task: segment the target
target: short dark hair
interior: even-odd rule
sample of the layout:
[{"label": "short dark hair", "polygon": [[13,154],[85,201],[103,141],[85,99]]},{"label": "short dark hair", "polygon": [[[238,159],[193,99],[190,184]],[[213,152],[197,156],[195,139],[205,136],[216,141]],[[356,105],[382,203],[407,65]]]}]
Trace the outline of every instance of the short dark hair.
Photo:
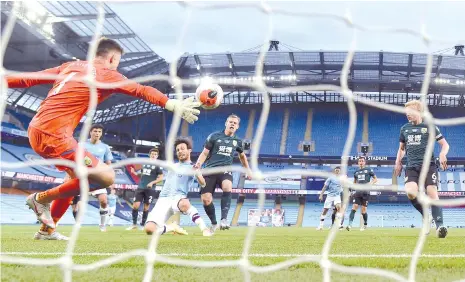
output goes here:
[{"label": "short dark hair", "polygon": [[93,124],[90,129],[90,131],[93,131],[95,129],[102,129],[100,130],[104,131],[104,126],[101,124]]},{"label": "short dark hair", "polygon": [[159,154],[159,152],[158,148],[153,148],[149,151],[149,155],[153,152],[157,152],[155,153]]},{"label": "short dark hair", "polygon": [[333,169],[336,170],[338,169],[341,170],[341,168],[342,167],[338,166]]},{"label": "short dark hair", "polygon": [[122,54],[124,53],[123,49],[120,44],[116,41],[112,39],[102,37],[99,41],[96,53],[96,56],[105,56],[111,51],[117,51],[121,53]]},{"label": "short dark hair", "polygon": [[174,148],[175,148],[180,144],[186,144],[187,148],[188,149],[192,149],[192,143],[189,139],[181,137],[180,137],[176,139],[174,144]]}]

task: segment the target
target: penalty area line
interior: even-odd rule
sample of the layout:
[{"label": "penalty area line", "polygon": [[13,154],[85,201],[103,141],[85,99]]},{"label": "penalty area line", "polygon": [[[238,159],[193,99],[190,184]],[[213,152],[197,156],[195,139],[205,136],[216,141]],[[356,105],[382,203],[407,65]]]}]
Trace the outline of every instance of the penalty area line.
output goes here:
[{"label": "penalty area line", "polygon": [[[412,258],[413,254],[331,254],[328,256],[335,258]],[[243,254],[228,254],[220,253],[216,254],[212,253],[196,253],[192,254],[186,253],[162,253],[157,255],[168,257],[241,257]],[[62,256],[66,254],[65,252],[1,252],[0,255],[13,255],[36,256]],[[268,257],[272,258],[289,257],[298,257],[303,256],[320,257],[320,254],[261,254],[249,254],[248,257]],[[465,258],[465,254],[422,254],[421,258]],[[73,256],[115,256],[125,253],[110,253],[91,252],[87,253],[73,253]]]}]

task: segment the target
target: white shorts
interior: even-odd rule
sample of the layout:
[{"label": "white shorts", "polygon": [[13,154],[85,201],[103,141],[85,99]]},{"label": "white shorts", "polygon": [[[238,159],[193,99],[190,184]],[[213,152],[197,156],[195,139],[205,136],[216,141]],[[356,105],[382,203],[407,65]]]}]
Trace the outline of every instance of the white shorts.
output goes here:
[{"label": "white shorts", "polygon": [[178,204],[180,200],[186,198],[185,196],[177,196],[173,197],[159,197],[152,211],[149,214],[146,222],[154,222],[158,226],[163,226],[168,219],[174,214],[180,212],[179,207],[178,209]]},{"label": "white shorts", "polygon": [[324,204],[324,208],[329,209],[338,204],[341,204],[341,196],[339,195],[337,196],[327,196]]},{"label": "white shorts", "polygon": [[102,189],[95,190],[89,193],[90,195],[94,197],[98,197],[98,195],[103,194],[107,194],[107,190],[106,188],[102,188]]},{"label": "white shorts", "polygon": [[110,214],[114,215],[116,210],[116,206],[112,207],[109,207],[109,214]]}]

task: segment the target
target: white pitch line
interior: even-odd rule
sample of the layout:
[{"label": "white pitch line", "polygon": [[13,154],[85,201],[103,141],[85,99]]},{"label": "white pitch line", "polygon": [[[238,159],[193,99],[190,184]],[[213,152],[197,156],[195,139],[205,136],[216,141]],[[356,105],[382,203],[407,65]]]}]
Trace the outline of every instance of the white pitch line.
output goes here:
[{"label": "white pitch line", "polygon": [[[411,258],[413,254],[330,254],[329,257],[340,258]],[[163,254],[157,254],[159,255],[169,257],[239,257],[243,254],[226,254],[222,253],[218,254],[209,253],[203,254],[195,253],[197,254],[181,253],[167,253]],[[320,257],[320,254],[249,254],[248,257],[268,257],[272,258],[287,257],[296,257],[303,256]],[[66,254],[65,252],[1,252],[0,255],[24,255],[28,256],[45,255],[51,255],[49,256],[57,255],[62,256]],[[421,257],[426,258],[465,258],[465,254],[422,254]],[[73,256],[114,256],[122,253],[102,253],[94,252],[92,253],[74,253]]]}]

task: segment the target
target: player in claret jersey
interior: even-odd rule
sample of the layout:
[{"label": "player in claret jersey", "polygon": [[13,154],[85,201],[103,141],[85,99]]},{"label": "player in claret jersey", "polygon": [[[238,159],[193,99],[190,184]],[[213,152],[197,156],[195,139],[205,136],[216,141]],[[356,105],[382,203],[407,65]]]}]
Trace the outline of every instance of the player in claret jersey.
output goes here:
[{"label": "player in claret jersey", "polygon": [[[420,101],[416,100],[412,100],[405,104],[408,123],[401,127],[400,134],[400,144],[396,159],[395,172],[399,177],[402,170],[402,159],[407,154],[407,163],[405,173],[405,188],[408,197],[414,207],[424,216],[424,212],[421,205],[417,199],[419,184],[419,178],[424,159],[427,158],[430,164],[425,183],[427,195],[434,200],[438,200],[437,183],[437,168],[434,162],[434,155],[429,156],[425,155],[428,142],[429,128],[423,121],[420,113],[423,113],[423,107]],[[434,134],[436,140],[441,146],[439,157],[440,166],[445,170],[447,169],[447,154],[449,150],[449,144],[436,126]],[[443,212],[441,207],[435,206],[431,206],[432,215],[436,225],[438,238],[445,238],[448,232],[447,228],[443,225]]]},{"label": "player in claret jersey", "polygon": [[[177,112],[187,121],[191,123],[196,122],[199,111],[194,108],[201,105],[193,101],[193,97],[185,100],[170,99],[157,89],[128,80],[121,74],[117,70],[123,51],[120,45],[114,40],[103,38],[98,43],[95,59],[91,62],[85,61],[77,61],[69,62],[54,68],[33,73],[35,78],[25,78],[21,73],[6,77],[9,88],[26,88],[41,84],[53,84],[53,87],[30,123],[28,130],[28,135],[31,147],[39,155],[47,159],[62,159],[74,161],[78,144],[73,137],[73,132],[83,116],[88,111],[90,96],[90,91],[87,84],[73,79],[83,79],[87,74],[90,66],[91,74],[97,82],[116,86],[107,89],[97,88],[98,102],[102,102],[113,93],[121,93],[143,99],[149,102],[163,107],[168,110]],[[71,179],[56,187],[43,192],[31,194],[27,199],[27,204],[35,213],[40,221],[48,227],[49,240],[66,240],[66,238],[55,231],[56,222],[61,218],[68,208],[73,196],[78,195],[80,190],[79,181],[75,176],[73,170],[67,167],[57,166],[60,170],[65,170]],[[84,162],[86,166],[99,169],[99,171],[89,173],[88,178],[91,191],[107,187],[113,184],[115,177],[114,171],[103,162],[99,162],[93,155],[86,151],[84,155]],[[60,77],[55,79],[43,78],[43,75],[55,75]]]}]

